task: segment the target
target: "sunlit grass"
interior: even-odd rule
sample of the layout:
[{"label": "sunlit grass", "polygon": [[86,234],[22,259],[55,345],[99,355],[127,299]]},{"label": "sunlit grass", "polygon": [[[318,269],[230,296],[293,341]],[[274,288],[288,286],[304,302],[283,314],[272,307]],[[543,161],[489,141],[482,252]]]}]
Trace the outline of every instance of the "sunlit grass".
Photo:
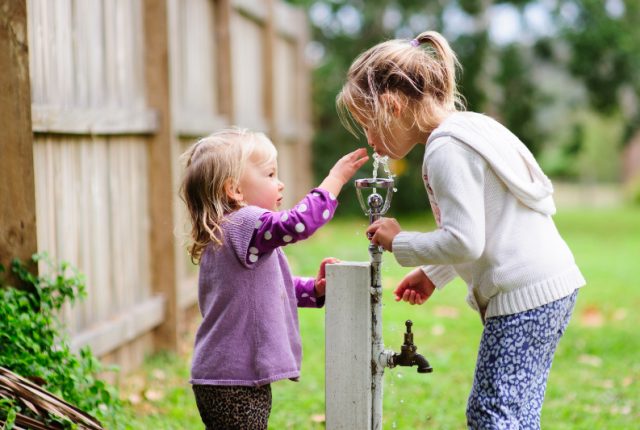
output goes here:
[{"label": "sunlit grass", "polygon": [[[559,230],[572,249],[589,285],[580,292],[574,317],[559,347],[550,378],[542,420],[542,429],[636,429],[640,418],[640,313],[640,208],[562,211],[555,218]],[[403,340],[404,320],[411,319],[414,323],[414,339],[419,351],[428,358],[435,371],[431,374],[416,374],[415,369],[399,368],[385,371],[384,429],[464,429],[466,399],[471,386],[478,342],[482,328],[478,316],[464,304],[465,286],[459,280],[438,292],[422,307],[393,302],[391,290],[408,270],[398,266],[391,254],[385,254],[383,267],[384,301],[384,338],[387,347],[398,351]],[[269,427],[275,429],[306,429],[323,428],[324,402],[324,314],[322,310],[302,309],[299,314],[304,351],[302,379],[298,383],[284,381],[273,384],[273,408]],[[189,354],[152,357],[139,375],[151,390],[160,390],[160,398],[154,401],[143,399],[131,408],[131,428],[177,429],[201,427],[193,396],[188,385]],[[286,249],[294,274],[313,276],[322,257],[332,256],[349,261],[368,261],[367,242],[363,234],[366,218],[337,219],[309,240]],[[404,229],[427,230],[433,227],[431,217],[400,217]]]}]

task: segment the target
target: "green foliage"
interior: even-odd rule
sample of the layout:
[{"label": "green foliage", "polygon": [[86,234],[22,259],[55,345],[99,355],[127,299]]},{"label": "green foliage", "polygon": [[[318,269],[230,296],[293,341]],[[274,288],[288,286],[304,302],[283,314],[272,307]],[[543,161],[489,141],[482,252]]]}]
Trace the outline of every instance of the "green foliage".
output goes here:
[{"label": "green foliage", "polygon": [[[590,100],[595,109],[606,114],[618,112],[624,104],[620,100],[622,93],[635,93],[636,105],[640,91],[640,52],[637,48],[637,43],[640,38],[640,3],[636,0],[621,0],[619,10],[615,11],[608,9],[613,2],[604,2],[600,0],[572,0],[571,4],[576,11],[575,15],[560,22],[563,37],[568,43],[570,50],[569,70],[584,82],[588,90]],[[640,110],[636,109],[635,113],[629,112],[627,137],[640,126]],[[565,1],[558,5],[560,9]]]},{"label": "green foliage", "polygon": [[[534,0],[459,0],[452,2],[426,2],[414,0],[370,0],[288,0],[310,11],[314,43],[323,53],[312,73],[314,135],[313,166],[317,181],[321,180],[340,155],[366,143],[362,136],[358,142],[340,125],[335,108],[335,98],[345,80],[348,67],[358,54],[380,42],[392,38],[410,38],[425,30],[441,31],[447,36],[461,63],[462,70],[458,78],[459,88],[467,103],[467,110],[490,113],[518,135],[537,157],[544,158],[550,174],[573,180],[617,180],[616,165],[620,147],[640,125],[640,51],[636,48],[640,35],[640,2],[633,0],[608,1],[594,0],[559,0],[553,3]],[[549,33],[528,32],[527,26],[520,27],[524,36],[508,45],[497,45],[489,35],[500,24],[493,21],[493,8],[510,8],[520,14],[521,24],[526,21],[528,8],[546,11],[550,24]],[[422,210],[427,204],[415,195],[422,195],[420,152],[418,148],[407,160],[398,176],[399,186],[393,209],[399,212]],[[355,199],[342,199],[339,214],[360,212]],[[469,25],[455,28],[448,19],[451,13]],[[367,163],[358,176],[371,176],[371,165]],[[359,24],[350,27],[342,18],[348,15]],[[599,132],[603,129],[617,129],[623,125],[622,133]],[[590,118],[596,118],[596,126],[590,124]]]},{"label": "green foliage", "polygon": [[465,99],[467,109],[473,111],[482,111],[488,100],[488,96],[486,90],[481,83],[482,69],[486,57],[489,52],[490,46],[487,30],[481,32],[466,35],[462,35],[452,42],[452,47],[456,53],[463,68],[463,72],[458,78],[459,90]]},{"label": "green foliage", "polygon": [[[543,107],[545,101],[532,80],[532,62],[525,58],[522,49],[515,44],[511,44],[499,52],[500,69],[495,79],[501,90],[503,97],[499,104],[499,108],[504,124],[508,128],[523,141],[534,154],[539,153],[545,137],[541,129],[536,123],[536,112]],[[519,101],[514,104],[514,100]]]},{"label": "green foliage", "polygon": [[13,399],[0,398],[0,423],[4,421],[3,429],[10,430],[14,428],[17,413],[21,411],[21,408],[17,405]]},{"label": "green foliage", "polygon": [[564,143],[543,154],[540,158],[540,163],[548,174],[557,177],[573,180],[577,179],[587,183],[606,182],[615,182],[620,180],[620,160],[619,149],[623,134],[623,123],[618,115],[603,116],[592,111],[585,111],[571,117],[572,128],[565,131]]},{"label": "green foliage", "polygon": [[636,44],[639,35],[637,23],[640,16],[640,8],[637,1],[631,0],[623,1],[624,10],[621,16],[615,16],[608,12],[606,3],[598,0],[581,0],[572,2],[577,6],[577,16],[570,18],[564,22],[565,28],[564,36],[572,44],[570,70],[584,79],[588,87],[592,92],[592,100],[596,106],[604,110],[616,107],[616,92],[624,83],[638,81],[633,71],[638,55]]},{"label": "green foliage", "polygon": [[[22,261],[13,260],[10,269],[27,288],[18,289],[8,285],[5,279],[0,280],[0,359],[0,365],[22,376],[42,384],[44,388],[97,418],[104,423],[110,423],[109,428],[117,428],[115,419],[123,409],[115,389],[99,378],[99,373],[106,370],[88,348],[84,348],[77,354],[72,351],[58,316],[59,312],[66,303],[72,304],[86,296],[84,276],[66,262],[54,265],[45,254],[34,254],[32,262],[48,269],[39,275],[34,275]],[[16,407],[6,403],[0,405],[0,420],[15,413]]]}]

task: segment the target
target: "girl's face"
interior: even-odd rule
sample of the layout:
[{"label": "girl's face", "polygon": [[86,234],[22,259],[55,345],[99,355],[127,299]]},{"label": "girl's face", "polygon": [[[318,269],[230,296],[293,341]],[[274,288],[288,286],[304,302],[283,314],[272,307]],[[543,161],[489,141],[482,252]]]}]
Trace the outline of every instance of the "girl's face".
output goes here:
[{"label": "girl's face", "polygon": [[368,118],[364,118],[354,115],[357,122],[361,124],[365,132],[369,146],[371,146],[375,152],[382,156],[388,156],[392,159],[400,159],[406,156],[409,151],[418,143],[426,144],[427,134],[419,130],[409,109],[403,108],[401,104],[390,97],[388,104],[391,106],[393,116],[387,129],[381,132],[374,122],[375,114],[372,113]]},{"label": "girl's face", "polygon": [[415,133],[402,125],[401,121],[397,120],[392,122],[387,131],[383,136],[374,126],[364,126],[364,128],[369,146],[371,146],[375,152],[382,156],[388,156],[392,159],[402,159],[419,141],[420,137],[415,136]]},{"label": "girl's face", "polygon": [[240,191],[242,194],[242,200],[249,205],[257,206],[272,211],[276,211],[282,202],[282,192],[285,185],[277,178],[277,161],[264,162],[264,160],[260,160],[253,156],[251,156],[248,161],[243,174],[240,180]]}]

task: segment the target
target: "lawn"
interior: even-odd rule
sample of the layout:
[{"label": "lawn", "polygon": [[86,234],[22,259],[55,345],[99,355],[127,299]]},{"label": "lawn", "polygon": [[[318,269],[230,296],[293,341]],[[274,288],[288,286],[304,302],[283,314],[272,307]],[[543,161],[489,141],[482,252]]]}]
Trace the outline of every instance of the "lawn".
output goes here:
[{"label": "lawn", "polygon": [[[562,210],[555,218],[559,230],[572,249],[588,283],[579,295],[574,317],[559,347],[550,377],[542,420],[542,429],[623,429],[640,428],[640,315],[637,311],[640,306],[640,207],[602,210]],[[391,291],[407,270],[397,265],[392,255],[385,253],[383,266],[384,304],[384,339],[387,347],[398,351],[403,340],[404,320],[413,319],[414,338],[418,351],[427,357],[434,368],[433,374],[417,374],[414,368],[396,368],[385,372],[384,429],[464,429],[466,400],[472,381],[476,352],[482,327],[478,316],[464,302],[465,286],[458,280],[438,292],[422,307],[393,302]],[[186,339],[183,353],[175,355],[157,355],[148,359],[143,369],[126,379],[122,395],[133,402],[127,407],[130,418],[129,429],[169,429],[202,428],[188,381],[190,340]],[[302,379],[297,383],[284,381],[273,384],[273,409],[269,425],[273,429],[311,429],[324,427],[324,314],[323,310],[301,309],[300,316],[304,353]],[[364,217],[356,219],[337,219],[309,240],[285,249],[295,274],[314,275],[321,257],[332,256],[349,261],[368,261],[367,242],[363,235],[366,221]],[[407,230],[426,230],[434,226],[431,217],[400,217],[401,224]]]}]

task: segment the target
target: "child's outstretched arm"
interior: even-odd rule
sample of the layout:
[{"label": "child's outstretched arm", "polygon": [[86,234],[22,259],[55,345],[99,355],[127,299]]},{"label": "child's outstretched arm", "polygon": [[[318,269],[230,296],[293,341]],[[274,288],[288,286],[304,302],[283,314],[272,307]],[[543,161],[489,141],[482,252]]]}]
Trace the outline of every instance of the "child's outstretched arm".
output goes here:
[{"label": "child's outstretched arm", "polygon": [[314,278],[294,277],[294,285],[296,293],[297,303],[298,307],[315,307],[319,308],[324,306],[324,299],[326,287],[326,273],[325,268],[326,264],[339,263],[338,259],[331,257],[329,257],[322,260],[317,276]]},{"label": "child's outstretched arm", "polygon": [[288,245],[307,238],[332,218],[337,204],[336,198],[343,186],[368,159],[366,149],[361,148],[344,156],[334,165],[329,174],[318,187],[314,189],[290,210],[274,212],[266,211],[261,215],[255,229],[250,245],[247,263],[257,262],[261,254],[272,251],[276,248]]}]

